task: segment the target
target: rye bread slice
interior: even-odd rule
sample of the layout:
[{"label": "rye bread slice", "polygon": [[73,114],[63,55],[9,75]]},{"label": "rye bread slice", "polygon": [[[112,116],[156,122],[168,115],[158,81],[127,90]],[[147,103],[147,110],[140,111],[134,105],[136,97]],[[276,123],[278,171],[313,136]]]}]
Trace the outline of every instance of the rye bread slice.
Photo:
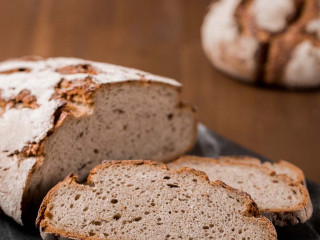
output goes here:
[{"label": "rye bread slice", "polygon": [[261,215],[253,200],[247,194],[234,189],[219,181],[210,183],[205,173],[189,168],[185,168],[175,171],[169,171],[166,165],[151,161],[136,160],[132,161],[117,161],[105,162],[99,165],[92,170],[87,180],[84,184],[77,183],[77,177],[72,174],[49,191],[42,204],[38,214],[37,223],[43,239],[124,239],[128,240],[133,239],[276,239],[276,232],[271,222]]},{"label": "rye bread slice", "polygon": [[17,222],[34,226],[34,221],[41,202],[47,191],[71,172],[77,173],[81,179],[85,178],[93,167],[105,160],[144,159],[167,161],[176,158],[191,148],[196,138],[196,120],[193,108],[183,103],[180,96],[181,84],[173,80],[137,70],[114,65],[73,58],[25,58],[8,60],[0,63],[0,137],[0,152],[0,208]]},{"label": "rye bread slice", "polygon": [[[173,162],[168,164],[170,169],[178,169],[182,167],[191,167],[206,173],[211,181],[221,180],[232,187],[248,193],[257,204],[262,214],[270,219],[275,224],[279,226],[292,225],[305,222],[312,216],[313,207],[309,195],[308,191],[305,186],[300,183],[304,182],[304,177],[302,171],[295,166],[286,162],[282,162],[274,164],[266,163],[263,164],[257,159],[249,157],[223,157],[215,159],[211,158],[205,158],[189,156],[185,156]],[[285,175],[290,173],[290,176]]]}]

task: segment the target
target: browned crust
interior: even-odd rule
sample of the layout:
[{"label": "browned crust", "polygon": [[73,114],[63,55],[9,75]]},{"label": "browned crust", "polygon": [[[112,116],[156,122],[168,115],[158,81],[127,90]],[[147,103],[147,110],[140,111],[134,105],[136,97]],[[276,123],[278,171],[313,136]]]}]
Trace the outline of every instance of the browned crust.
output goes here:
[{"label": "browned crust", "polygon": [[[6,107],[11,108],[28,108],[35,109],[39,107],[39,105],[35,96],[31,94],[30,90],[25,89],[21,91],[15,96],[12,97],[8,99],[5,99],[1,98],[1,88],[0,91],[0,108],[2,108],[4,112]],[[1,71],[0,73],[1,75]]]},{"label": "browned crust", "polygon": [[[86,185],[94,184],[93,180],[93,176],[103,170],[111,166],[119,165],[123,166],[124,165],[147,165],[153,167],[159,168],[159,170],[163,170],[178,174],[181,173],[189,173],[208,183],[212,186],[216,186],[221,187],[234,194],[238,195],[246,206],[246,211],[242,213],[244,216],[253,218],[265,225],[269,232],[269,239],[276,239],[276,233],[275,229],[269,220],[261,215],[255,203],[248,194],[235,189],[220,181],[210,182],[206,174],[203,172],[190,168],[182,168],[171,172],[166,165],[158,162],[147,160],[124,160],[122,161],[106,161],[92,169],[87,179]],[[57,228],[50,225],[46,218],[47,208],[50,204],[50,202],[59,188],[65,185],[73,185],[76,187],[80,185],[77,182],[77,176],[71,174],[65,178],[65,180],[59,183],[53,188],[48,193],[41,204],[36,222],[36,227],[40,228],[41,236],[47,240],[55,239],[64,240],[78,239],[93,240],[102,240],[101,238],[95,237],[89,237],[75,233],[68,232]]]},{"label": "browned crust", "polygon": [[78,64],[74,65],[69,65],[56,69],[56,71],[62,74],[68,74],[85,73],[95,75],[97,75],[99,71],[94,67],[90,64]]},{"label": "browned crust", "polygon": [[[307,188],[299,181],[295,182],[287,176],[283,174],[277,174],[272,170],[265,165],[261,163],[258,159],[246,156],[228,156],[216,158],[207,158],[192,156],[184,156],[171,163],[178,163],[180,164],[191,159],[199,161],[203,161],[216,164],[223,161],[225,163],[232,165],[236,165],[249,166],[256,167],[268,174],[268,175],[277,177],[280,181],[284,181],[289,187],[294,187],[304,195],[304,199],[296,206],[278,209],[264,209],[260,207],[261,212],[271,220],[277,225],[281,226],[306,222],[312,215],[313,209],[310,197]],[[285,165],[298,172],[296,173],[304,178],[303,172],[299,168],[292,164],[282,160],[281,162],[275,164]]]}]

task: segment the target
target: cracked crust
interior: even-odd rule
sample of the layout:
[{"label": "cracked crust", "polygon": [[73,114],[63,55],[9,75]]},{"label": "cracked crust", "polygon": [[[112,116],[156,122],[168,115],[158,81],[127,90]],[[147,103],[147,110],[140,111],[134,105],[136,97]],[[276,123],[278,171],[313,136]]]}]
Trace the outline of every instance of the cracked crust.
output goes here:
[{"label": "cracked crust", "polygon": [[[211,186],[217,186],[223,188],[228,192],[232,193],[232,195],[236,195],[241,202],[246,206],[246,210],[242,214],[247,217],[251,218],[255,218],[257,222],[259,222],[265,226],[269,233],[269,239],[276,239],[276,232],[273,226],[269,220],[261,215],[257,206],[248,194],[233,188],[220,181],[210,182],[208,177],[204,172],[185,167],[177,170],[169,170],[167,165],[161,163],[148,160],[135,160],[129,161],[123,160],[125,161],[107,161],[95,167],[90,173],[86,182],[80,185],[89,186],[94,185],[93,176],[102,170],[115,165],[121,166],[128,165],[146,165],[177,174],[183,173],[187,173],[205,182],[210,183]],[[102,239],[98,237],[90,237],[66,231],[55,227],[51,225],[48,220],[50,213],[47,209],[50,205],[54,195],[60,188],[66,185],[69,185],[75,188],[79,187],[79,183],[77,181],[77,176],[72,173],[50,190],[44,199],[39,210],[36,222],[36,227],[40,228],[40,232],[43,239],[48,240],[54,239],[65,240],[79,240],[83,239],[98,240]],[[102,238],[106,240],[110,238]]]},{"label": "cracked crust", "polygon": [[[285,182],[289,186],[295,187],[302,194],[303,198],[297,206],[289,206],[277,209],[267,208],[262,208],[260,205],[260,211],[275,224],[279,226],[293,225],[305,222],[312,217],[313,208],[309,194],[305,184],[305,178],[301,169],[290,163],[283,160],[277,163],[268,163],[270,162],[263,163],[258,159],[245,156],[227,156],[216,158],[206,158],[190,156],[184,156],[170,163],[168,167],[174,169],[182,166],[189,161],[207,162],[208,164],[218,164],[222,163],[231,166],[252,166],[257,167],[258,170],[276,178],[281,181]],[[206,167],[210,168],[209,165]]]},{"label": "cracked crust", "polygon": [[[267,2],[263,0],[219,0],[212,3],[202,25],[202,40],[204,51],[213,64],[219,69],[246,82],[252,83],[263,86],[279,86],[293,88],[308,88],[320,86],[320,40],[318,32],[317,23],[320,18],[320,0],[275,0],[272,2]],[[251,41],[251,48],[247,47],[247,53],[244,55],[242,47],[238,45],[245,42],[248,46]]]}]

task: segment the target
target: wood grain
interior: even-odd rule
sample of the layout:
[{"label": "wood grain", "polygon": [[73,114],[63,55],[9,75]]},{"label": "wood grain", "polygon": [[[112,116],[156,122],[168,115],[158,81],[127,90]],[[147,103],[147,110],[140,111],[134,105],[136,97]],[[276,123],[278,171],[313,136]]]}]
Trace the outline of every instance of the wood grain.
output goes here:
[{"label": "wood grain", "polygon": [[211,67],[204,55],[201,47],[199,33],[202,19],[210,0],[80,0],[12,0],[8,1],[0,0],[0,60],[25,55],[58,56],[71,56],[109,62],[137,68],[178,79],[184,84],[184,97],[198,107],[199,119],[213,130],[273,160],[285,159],[299,165],[306,173],[307,177],[320,183],[320,91],[295,92],[257,88],[236,82]]}]

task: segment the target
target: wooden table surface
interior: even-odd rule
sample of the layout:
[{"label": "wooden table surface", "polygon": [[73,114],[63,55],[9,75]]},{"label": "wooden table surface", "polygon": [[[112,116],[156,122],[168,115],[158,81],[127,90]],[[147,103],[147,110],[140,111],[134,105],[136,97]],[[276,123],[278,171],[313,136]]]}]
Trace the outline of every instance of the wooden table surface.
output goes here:
[{"label": "wooden table surface", "polygon": [[199,33],[202,19],[210,0],[66,0],[12,0],[8,1],[0,0],[0,60],[24,55],[59,56],[71,56],[113,63],[136,68],[177,79],[184,84],[183,94],[185,99],[197,106],[199,120],[218,133],[273,160],[285,159],[298,165],[304,170],[308,178],[320,183],[320,91],[295,92],[257,88],[234,81],[213,68],[206,59],[202,50]]}]

